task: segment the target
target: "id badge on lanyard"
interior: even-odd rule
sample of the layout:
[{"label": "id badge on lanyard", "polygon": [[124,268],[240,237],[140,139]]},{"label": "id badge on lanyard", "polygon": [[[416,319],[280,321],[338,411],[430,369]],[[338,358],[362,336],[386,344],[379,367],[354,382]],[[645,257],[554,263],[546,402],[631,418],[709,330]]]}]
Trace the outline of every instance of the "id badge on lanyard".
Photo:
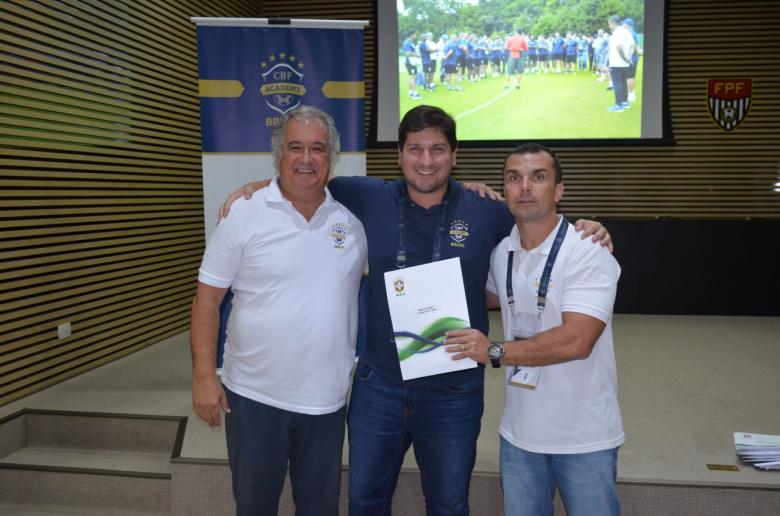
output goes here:
[{"label": "id badge on lanyard", "polygon": [[[532,337],[542,331],[542,317],[545,307],[552,269],[565,237],[568,225],[566,218],[562,216],[559,228],[545,264],[540,280],[536,298],[537,314],[516,311],[513,291],[513,262],[514,252],[510,250],[507,260],[506,287],[510,318],[510,333],[514,340],[522,340]],[[536,367],[517,365],[513,368],[508,384],[533,390],[537,387],[541,374],[541,367]]]},{"label": "id badge on lanyard", "polygon": [[[518,341],[532,337],[541,331],[541,318],[535,313],[520,312],[511,315],[511,325],[510,329],[513,340]],[[540,379],[542,368],[528,366],[514,365],[507,384],[532,390],[536,388]]]}]

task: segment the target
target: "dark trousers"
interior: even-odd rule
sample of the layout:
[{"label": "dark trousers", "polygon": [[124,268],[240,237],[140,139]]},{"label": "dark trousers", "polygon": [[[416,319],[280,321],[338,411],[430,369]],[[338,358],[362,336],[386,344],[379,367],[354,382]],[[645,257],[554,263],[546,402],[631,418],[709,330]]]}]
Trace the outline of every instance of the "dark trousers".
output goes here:
[{"label": "dark trousers", "polygon": [[276,516],[288,464],[297,516],[337,516],[340,490],[342,448],[344,436],[346,407],[330,414],[318,415],[301,414],[280,409],[242,397],[225,388],[231,412],[225,416],[227,445],[237,516]]},{"label": "dark trousers", "polygon": [[611,67],[610,70],[613,86],[613,90],[615,97],[616,105],[620,105],[625,102],[627,102],[627,89],[628,67],[620,68],[622,67]]}]

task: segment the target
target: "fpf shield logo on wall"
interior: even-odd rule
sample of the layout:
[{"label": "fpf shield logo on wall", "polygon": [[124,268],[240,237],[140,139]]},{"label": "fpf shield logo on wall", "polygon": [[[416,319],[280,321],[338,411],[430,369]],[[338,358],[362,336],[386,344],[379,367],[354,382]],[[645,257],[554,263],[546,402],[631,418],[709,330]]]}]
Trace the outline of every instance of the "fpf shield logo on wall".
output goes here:
[{"label": "fpf shield logo on wall", "polygon": [[738,126],[747,116],[751,103],[752,79],[709,79],[708,84],[708,101],[709,111],[714,121],[724,130],[730,131]]},{"label": "fpf shield logo on wall", "polygon": [[302,83],[304,75],[301,71],[304,66],[303,62],[299,62],[294,54],[282,51],[277,54],[271,54],[259,65],[263,71],[261,75],[264,83],[260,89],[266,103],[271,109],[282,115],[288,111],[299,106],[306,92],[306,88]]}]

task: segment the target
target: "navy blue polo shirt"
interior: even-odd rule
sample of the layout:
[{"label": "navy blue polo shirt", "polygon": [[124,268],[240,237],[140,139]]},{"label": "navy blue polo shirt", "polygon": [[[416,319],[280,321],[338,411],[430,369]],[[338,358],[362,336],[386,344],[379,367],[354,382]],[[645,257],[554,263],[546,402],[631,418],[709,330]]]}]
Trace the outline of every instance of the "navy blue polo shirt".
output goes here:
[{"label": "navy blue polo shirt", "polygon": [[[406,267],[429,263],[432,258],[435,234],[440,222],[442,204],[426,209],[410,201],[404,179],[388,181],[360,176],[334,178],[328,186],[334,198],[343,204],[362,221],[367,236],[369,268],[366,322],[366,346],[360,359],[381,375],[400,384],[402,380],[385,289],[384,272],[396,270],[400,239],[399,226],[399,199],[406,198],[405,218],[406,228]],[[488,318],[485,306],[485,287],[490,266],[491,251],[509,232],[514,221],[505,204],[481,198],[476,194],[466,190],[457,182],[450,178],[446,195],[448,200],[441,254],[441,259],[460,257],[471,326],[488,334]],[[405,382],[408,386],[448,389],[485,378],[481,367],[415,379]]]}]

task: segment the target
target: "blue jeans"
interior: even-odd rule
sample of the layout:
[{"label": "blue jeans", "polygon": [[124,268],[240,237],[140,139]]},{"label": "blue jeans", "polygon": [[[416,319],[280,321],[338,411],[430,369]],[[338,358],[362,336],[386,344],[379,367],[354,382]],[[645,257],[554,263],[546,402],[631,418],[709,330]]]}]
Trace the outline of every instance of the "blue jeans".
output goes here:
[{"label": "blue jeans", "polygon": [[616,488],[617,456],[618,448],[595,452],[578,454],[542,454],[529,452],[515,447],[501,436],[500,447],[500,466],[505,516],[551,516],[553,512],[553,500],[557,486],[568,516],[616,516],[621,513]]},{"label": "blue jeans", "polygon": [[276,516],[281,492],[289,463],[290,477],[297,516],[338,516],[342,451],[346,407],[333,413],[321,415],[308,415],[279,409],[241,396],[225,388],[231,412],[225,416],[227,445],[237,516]]},{"label": "blue jeans", "polygon": [[373,515],[390,516],[392,499],[401,466],[406,452],[413,442],[429,516],[469,515],[468,499],[470,478],[476,455],[476,445],[483,409],[483,382],[481,378],[456,390],[442,390],[408,387],[383,378],[367,365],[359,363],[355,376],[348,415],[350,469],[349,474],[349,512],[350,516]]}]

